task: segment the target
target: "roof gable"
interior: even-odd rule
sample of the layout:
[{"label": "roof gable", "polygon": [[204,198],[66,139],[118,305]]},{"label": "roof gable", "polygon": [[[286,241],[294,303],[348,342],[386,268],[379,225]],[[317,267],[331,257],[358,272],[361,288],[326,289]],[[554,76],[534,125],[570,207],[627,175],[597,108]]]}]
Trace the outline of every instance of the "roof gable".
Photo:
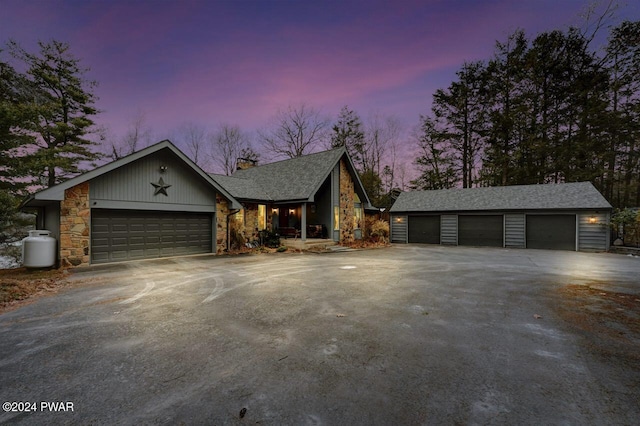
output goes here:
[{"label": "roof gable", "polygon": [[231,202],[231,208],[241,208],[241,204],[223,187],[214,180],[168,140],[165,140],[134,153],[104,165],[52,187],[40,191],[36,193],[23,203],[23,206],[28,206],[33,200],[52,201],[60,201],[64,199],[64,194],[65,190],[84,182],[91,180],[106,174],[119,168],[137,161],[145,157],[163,150],[167,150],[177,157],[205,181],[217,191],[221,193],[225,198]]},{"label": "roof gable", "polygon": [[218,175],[211,176],[225,187],[237,198],[278,202],[293,201],[311,201],[340,159],[344,157],[347,161],[349,171],[365,198],[364,202],[370,205],[368,197],[361,183],[357,173],[344,147],[330,150],[236,171],[231,177]]},{"label": "roof gable", "polygon": [[570,209],[611,209],[612,207],[593,185],[589,182],[531,185],[520,185],[500,187],[490,187],[403,192],[389,211],[393,212],[460,211],[511,210]]},{"label": "roof gable", "polygon": [[238,178],[249,179],[259,184],[270,197],[271,201],[307,200],[312,197],[317,189],[327,177],[344,152],[343,148],[331,150],[267,164],[236,171],[232,176]]}]

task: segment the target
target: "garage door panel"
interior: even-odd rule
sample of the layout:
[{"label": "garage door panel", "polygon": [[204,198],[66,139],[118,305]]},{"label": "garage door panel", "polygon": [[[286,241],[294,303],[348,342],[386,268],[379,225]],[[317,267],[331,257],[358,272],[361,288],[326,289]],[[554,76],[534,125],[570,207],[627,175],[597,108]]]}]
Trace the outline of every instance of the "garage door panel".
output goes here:
[{"label": "garage door panel", "polygon": [[153,258],[186,254],[206,253],[211,252],[212,244],[212,215],[205,213],[170,212],[111,210],[93,209],[92,214],[92,226],[91,251],[92,263],[103,263],[116,261]]},{"label": "garage door panel", "polygon": [[136,245],[144,245],[145,243],[145,236],[139,235],[141,236],[131,235],[129,239],[129,243],[131,246]]},{"label": "garage door panel", "polygon": [[426,216],[409,216],[408,221],[408,243],[440,244],[440,215],[428,215]]},{"label": "garage door panel", "polygon": [[480,246],[503,247],[503,215],[458,215],[458,244],[469,246]]},{"label": "garage door panel", "polygon": [[160,235],[154,236],[149,235],[145,237],[145,243],[148,245],[158,245],[160,242]]},{"label": "garage door panel", "polygon": [[108,261],[109,257],[108,253],[102,252],[104,253],[96,253],[92,254],[92,256],[94,260],[95,263],[103,263]]},{"label": "garage door panel", "polygon": [[573,214],[557,215],[526,215],[526,244],[527,248],[540,249],[565,250],[575,250],[576,246],[576,216]]},{"label": "garage door panel", "polygon": [[129,255],[130,259],[142,259],[145,257],[145,253],[143,249],[133,249],[129,250]]},{"label": "garage door panel", "polygon": [[132,233],[136,232],[140,233],[144,233],[145,231],[145,227],[143,223],[131,223],[129,227],[130,232]]}]

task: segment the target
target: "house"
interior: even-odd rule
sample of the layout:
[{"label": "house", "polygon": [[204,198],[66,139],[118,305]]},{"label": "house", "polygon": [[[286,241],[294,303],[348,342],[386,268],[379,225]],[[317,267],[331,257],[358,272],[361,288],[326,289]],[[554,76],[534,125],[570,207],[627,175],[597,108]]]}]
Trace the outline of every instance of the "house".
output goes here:
[{"label": "house", "polygon": [[406,192],[401,194],[390,210],[391,216],[391,241],[397,243],[422,243],[450,245],[484,246],[591,251],[606,251],[609,246],[609,224],[612,207],[590,182],[510,186]]},{"label": "house", "polygon": [[166,140],[32,195],[22,203],[21,208],[37,211],[37,228],[50,230],[58,242],[60,265],[73,266],[201,253],[220,253],[228,248],[229,222],[240,218],[247,229],[286,228],[298,231],[300,238],[307,239],[310,230],[324,229],[335,241],[348,242],[360,236],[363,210],[370,208],[369,201],[351,161],[343,148],[239,171],[233,177],[211,176],[203,171],[169,141]]},{"label": "house", "polygon": [[219,185],[227,189],[231,195],[243,204],[243,210],[237,214],[235,226],[248,238],[257,230],[267,229],[285,236],[299,237],[303,242],[308,238],[327,238],[344,244],[362,238],[364,223],[365,211],[373,211],[372,207],[354,166],[344,147],[340,148],[258,166],[244,164],[231,176],[210,174]]}]

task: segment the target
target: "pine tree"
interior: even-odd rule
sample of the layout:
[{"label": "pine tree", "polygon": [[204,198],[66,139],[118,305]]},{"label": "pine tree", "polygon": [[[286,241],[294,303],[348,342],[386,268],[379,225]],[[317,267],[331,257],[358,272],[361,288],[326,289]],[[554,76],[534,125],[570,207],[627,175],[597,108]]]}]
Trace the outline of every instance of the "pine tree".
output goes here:
[{"label": "pine tree", "polygon": [[69,177],[81,173],[86,162],[98,159],[98,154],[91,150],[95,143],[86,137],[91,133],[94,123],[91,117],[98,113],[94,107],[95,97],[92,91],[97,83],[83,79],[87,70],[80,67],[80,61],[71,55],[69,45],[61,42],[39,43],[40,50],[38,54],[31,54],[12,41],[9,45],[9,50],[14,58],[23,62],[27,69],[25,77],[27,102],[32,108],[33,113],[31,121],[23,121],[21,128],[33,136],[31,143],[26,144],[16,160],[20,163],[20,175],[31,179],[31,184],[50,187]]},{"label": "pine tree", "polygon": [[477,177],[476,168],[479,162],[479,157],[485,141],[487,108],[486,109],[485,83],[483,79],[485,66],[481,61],[473,63],[465,63],[461,69],[456,73],[458,80],[453,82],[446,90],[437,90],[433,98],[433,111],[435,118],[446,124],[443,134],[449,142],[450,148],[455,152],[458,165],[461,174],[462,186],[465,188],[473,186]]},{"label": "pine tree", "polygon": [[0,189],[10,190],[15,194],[20,192],[24,188],[24,183],[13,179],[18,173],[15,157],[20,147],[34,141],[29,132],[20,127],[22,123],[30,122],[33,110],[26,101],[25,96],[24,78],[8,63],[0,61]]},{"label": "pine tree", "polygon": [[625,21],[611,31],[607,48],[607,66],[610,77],[610,121],[610,137],[607,164],[607,183],[605,187],[605,196],[611,200],[613,205],[630,206],[637,206],[640,202],[640,41],[640,21],[633,22]]},{"label": "pine tree", "polygon": [[429,190],[446,189],[454,187],[459,180],[455,165],[455,159],[452,151],[447,144],[446,138],[442,131],[438,130],[436,121],[431,118],[426,116],[421,116],[420,132],[417,138],[418,155],[414,162],[420,174],[418,178],[411,181],[412,188],[422,190]]},{"label": "pine tree", "polygon": [[362,123],[360,118],[355,111],[349,109],[348,106],[344,106],[339,113],[337,122],[332,128],[333,132],[331,136],[331,147],[334,148],[345,146],[352,160],[362,173],[364,141],[364,133],[362,129]]}]

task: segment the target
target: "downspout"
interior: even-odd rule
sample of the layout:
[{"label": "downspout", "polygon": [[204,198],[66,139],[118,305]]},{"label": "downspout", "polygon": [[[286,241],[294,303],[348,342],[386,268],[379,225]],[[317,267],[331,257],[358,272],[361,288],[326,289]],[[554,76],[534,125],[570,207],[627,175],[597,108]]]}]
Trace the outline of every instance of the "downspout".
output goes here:
[{"label": "downspout", "polygon": [[230,227],[229,229],[230,216],[234,215],[242,210],[243,209],[236,209],[227,214],[226,217],[226,237],[227,235],[226,244],[226,248],[227,252],[229,252],[230,246]]}]

